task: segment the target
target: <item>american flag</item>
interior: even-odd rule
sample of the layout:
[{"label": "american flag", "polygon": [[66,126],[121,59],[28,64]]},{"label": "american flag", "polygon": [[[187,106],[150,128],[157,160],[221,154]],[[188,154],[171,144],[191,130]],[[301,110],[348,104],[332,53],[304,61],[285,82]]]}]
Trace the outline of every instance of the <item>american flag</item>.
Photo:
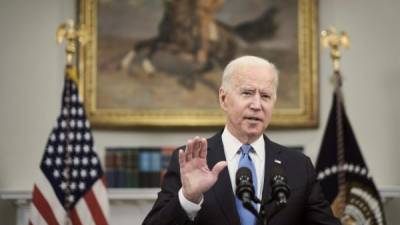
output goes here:
[{"label": "american flag", "polygon": [[89,122],[86,118],[84,109],[80,100],[76,83],[70,74],[77,74],[73,68],[67,68],[64,85],[61,112],[47,142],[44,154],[40,164],[40,176],[34,184],[29,225],[40,225],[44,224],[53,225],[64,225],[68,224],[79,225],[108,225],[108,200],[104,177],[99,158],[93,148],[93,140]]}]

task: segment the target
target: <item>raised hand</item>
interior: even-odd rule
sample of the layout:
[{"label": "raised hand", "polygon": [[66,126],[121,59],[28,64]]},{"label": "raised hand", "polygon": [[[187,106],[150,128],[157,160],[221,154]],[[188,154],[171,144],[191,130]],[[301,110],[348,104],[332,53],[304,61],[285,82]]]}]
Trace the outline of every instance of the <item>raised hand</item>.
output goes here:
[{"label": "raised hand", "polygon": [[226,161],[220,161],[210,170],[207,164],[207,142],[205,138],[196,137],[188,140],[185,151],[181,149],[179,151],[179,159],[181,179],[183,195],[189,200],[195,203],[199,203],[201,201],[203,193],[210,189],[216,182],[219,174],[225,167],[227,165]]}]

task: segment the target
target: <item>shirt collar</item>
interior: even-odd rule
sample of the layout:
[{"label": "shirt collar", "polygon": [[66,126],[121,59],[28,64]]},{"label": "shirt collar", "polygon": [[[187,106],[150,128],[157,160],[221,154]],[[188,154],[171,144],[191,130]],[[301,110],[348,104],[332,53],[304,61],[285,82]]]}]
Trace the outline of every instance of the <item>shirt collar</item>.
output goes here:
[{"label": "shirt collar", "polygon": [[[235,157],[238,151],[243,144],[237,138],[233,136],[231,132],[225,127],[224,129],[221,137],[224,145],[225,151],[225,155],[227,160],[230,161]],[[257,140],[250,144],[253,148],[255,152],[255,156],[259,158],[263,161],[263,157],[265,154],[265,142],[262,134]]]}]

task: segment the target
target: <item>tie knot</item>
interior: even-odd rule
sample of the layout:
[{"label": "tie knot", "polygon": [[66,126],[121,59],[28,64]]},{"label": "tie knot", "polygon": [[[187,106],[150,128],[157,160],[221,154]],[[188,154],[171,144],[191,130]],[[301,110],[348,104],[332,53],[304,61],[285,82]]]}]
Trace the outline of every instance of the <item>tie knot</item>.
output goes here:
[{"label": "tie knot", "polygon": [[249,153],[252,148],[252,146],[248,144],[243,144],[245,145],[242,145],[240,149],[241,149],[242,153],[248,155],[246,154],[250,154]]}]

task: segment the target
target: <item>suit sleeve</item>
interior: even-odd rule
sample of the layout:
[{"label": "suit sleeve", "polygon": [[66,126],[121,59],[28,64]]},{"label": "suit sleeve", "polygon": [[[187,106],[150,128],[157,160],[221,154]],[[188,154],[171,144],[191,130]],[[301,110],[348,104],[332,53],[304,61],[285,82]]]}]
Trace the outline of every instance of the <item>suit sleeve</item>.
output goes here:
[{"label": "suit sleeve", "polygon": [[153,207],[149,213],[143,221],[143,225],[179,225],[194,224],[187,215],[183,208],[181,206],[179,201],[178,192],[181,187],[179,168],[178,157],[178,151],[176,150],[172,155],[170,164],[166,174],[165,174],[161,188],[161,190],[158,194],[158,197]]},{"label": "suit sleeve", "polygon": [[308,190],[308,195],[306,209],[306,213],[305,218],[307,222],[306,224],[319,225],[340,225],[339,220],[335,217],[334,217],[329,204],[325,198],[322,191],[321,187],[319,183],[316,179],[316,174],[313,166],[309,158],[307,157],[306,167],[308,180],[307,179],[309,189]]}]

